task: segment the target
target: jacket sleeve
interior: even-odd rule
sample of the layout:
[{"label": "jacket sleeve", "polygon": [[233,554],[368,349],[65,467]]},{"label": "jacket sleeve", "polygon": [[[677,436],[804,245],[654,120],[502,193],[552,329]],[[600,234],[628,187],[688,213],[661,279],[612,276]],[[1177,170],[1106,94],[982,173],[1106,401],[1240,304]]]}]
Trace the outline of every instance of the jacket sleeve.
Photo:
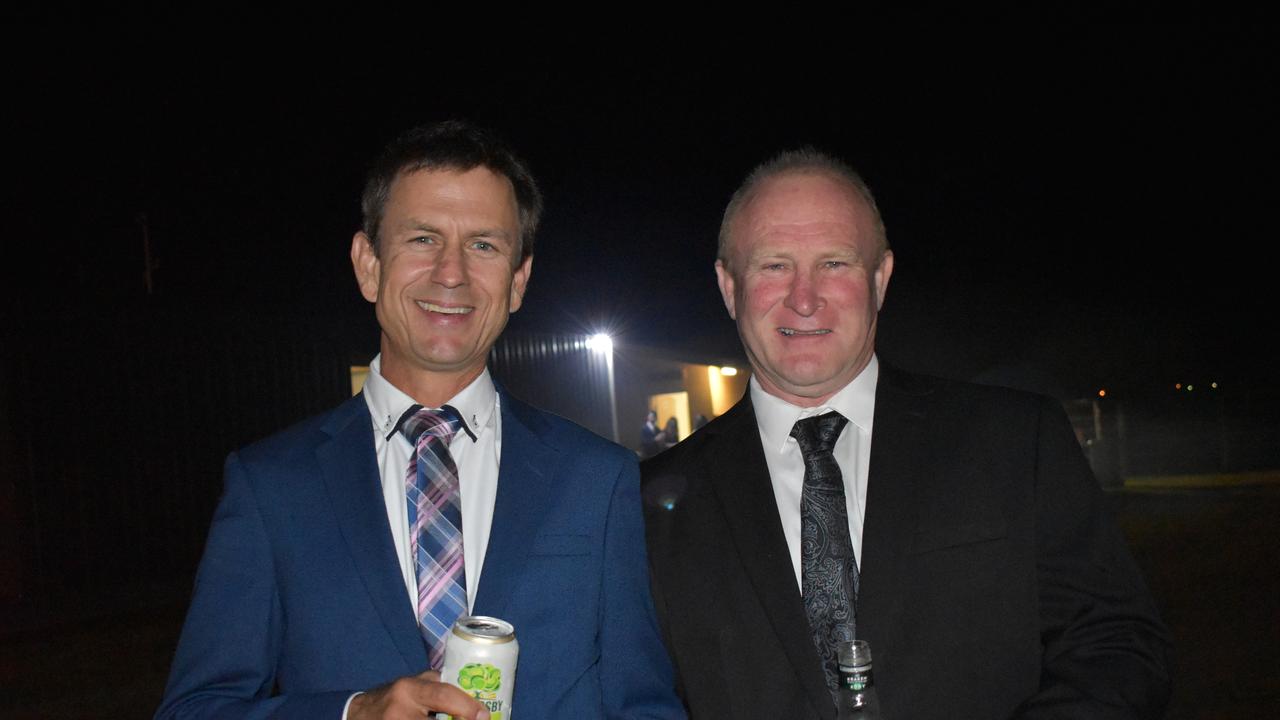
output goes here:
[{"label": "jacket sleeve", "polygon": [[155,718],[342,718],[350,691],[272,697],[283,633],[283,622],[270,543],[255,496],[242,463],[234,452],[226,461],[223,494],[216,511],[197,575],[193,596],[174,659],[164,697]]},{"label": "jacket sleeve", "polygon": [[1028,720],[1039,718],[1162,718],[1170,690],[1168,663],[1169,637],[1123,537],[1104,506],[1102,494],[1074,438],[1068,419],[1058,404],[1046,399],[1040,410],[1036,485],[1037,571],[1043,663],[1039,692],[1023,704],[1016,717]]},{"label": "jacket sleeve", "polygon": [[649,587],[648,565],[644,541],[638,466],[633,458],[627,458],[616,480],[608,511],[604,556],[602,616],[599,620],[601,680],[604,706],[608,718],[686,718],[685,713],[674,692],[672,669],[657,628]]}]

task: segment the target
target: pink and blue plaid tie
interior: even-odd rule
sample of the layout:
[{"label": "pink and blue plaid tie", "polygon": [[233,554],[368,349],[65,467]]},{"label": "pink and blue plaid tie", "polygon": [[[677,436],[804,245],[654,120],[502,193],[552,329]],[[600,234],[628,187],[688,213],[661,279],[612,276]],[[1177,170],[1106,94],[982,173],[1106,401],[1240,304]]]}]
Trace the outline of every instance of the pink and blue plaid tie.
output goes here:
[{"label": "pink and blue plaid tie", "polygon": [[456,619],[466,613],[467,605],[459,482],[457,468],[447,446],[462,424],[458,411],[448,405],[436,410],[413,406],[401,419],[400,430],[416,449],[406,475],[406,493],[410,533],[410,546],[417,578],[417,615],[420,630],[428,649],[430,668],[439,670],[442,665],[446,639]]}]

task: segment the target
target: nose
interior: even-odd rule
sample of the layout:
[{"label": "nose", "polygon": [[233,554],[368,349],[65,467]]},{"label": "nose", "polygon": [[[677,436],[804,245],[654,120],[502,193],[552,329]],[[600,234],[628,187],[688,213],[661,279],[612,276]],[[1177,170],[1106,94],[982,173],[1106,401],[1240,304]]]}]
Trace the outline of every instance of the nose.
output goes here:
[{"label": "nose", "polygon": [[448,243],[437,255],[435,264],[432,269],[431,278],[433,282],[447,288],[455,288],[466,284],[468,273],[466,263],[465,254],[460,244]]},{"label": "nose", "polygon": [[792,277],[784,303],[786,307],[801,316],[809,316],[822,307],[823,302],[811,270],[798,269]]}]

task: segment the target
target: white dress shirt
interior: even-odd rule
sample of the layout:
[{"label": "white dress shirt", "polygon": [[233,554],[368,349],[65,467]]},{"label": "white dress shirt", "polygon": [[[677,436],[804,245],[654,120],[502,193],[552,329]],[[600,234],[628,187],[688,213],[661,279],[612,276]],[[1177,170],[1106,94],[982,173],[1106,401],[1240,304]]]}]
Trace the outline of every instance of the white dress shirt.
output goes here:
[{"label": "white dress shirt", "polygon": [[804,470],[803,458],[797,442],[789,433],[797,420],[834,411],[839,413],[849,421],[837,440],[833,453],[840,468],[845,491],[850,537],[856,558],[861,568],[861,540],[865,510],[876,388],[878,377],[878,362],[874,354],[869,363],[857,377],[819,407],[802,408],[765,392],[753,375],[749,389],[784,534],[792,559],[798,591],[802,588],[801,543],[801,504]]},{"label": "white dress shirt", "polygon": [[[458,410],[467,428],[459,430],[450,443],[449,450],[458,468],[461,499],[465,574],[468,612],[473,608],[490,532],[497,489],[501,443],[500,401],[488,369],[446,403]],[[363,391],[373,422],[372,428],[387,514],[405,585],[407,600],[415,610],[418,595],[416,573],[410,548],[405,479],[414,449],[404,435],[395,431],[397,422],[406,410],[416,402],[380,375],[380,356],[372,361]]]}]

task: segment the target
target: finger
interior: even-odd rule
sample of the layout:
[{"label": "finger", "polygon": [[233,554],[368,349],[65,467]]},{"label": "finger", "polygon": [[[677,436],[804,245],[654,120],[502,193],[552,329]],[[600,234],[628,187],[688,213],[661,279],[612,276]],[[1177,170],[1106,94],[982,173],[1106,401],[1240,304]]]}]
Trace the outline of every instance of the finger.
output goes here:
[{"label": "finger", "polygon": [[424,708],[439,712],[444,712],[464,720],[487,720],[489,713],[484,705],[457,687],[444,683],[424,680],[417,688],[416,699]]}]

